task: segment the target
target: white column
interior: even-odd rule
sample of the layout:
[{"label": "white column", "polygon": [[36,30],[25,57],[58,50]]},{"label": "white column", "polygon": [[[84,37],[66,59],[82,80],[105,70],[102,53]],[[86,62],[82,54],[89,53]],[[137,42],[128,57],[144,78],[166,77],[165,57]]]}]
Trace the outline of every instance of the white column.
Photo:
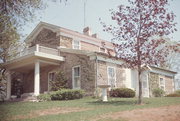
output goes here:
[{"label": "white column", "polygon": [[7,87],[6,92],[7,90],[6,95],[6,100],[9,100],[11,97],[11,75],[9,70],[7,73]]},{"label": "white column", "polygon": [[39,44],[36,44],[36,51],[39,52]]},{"label": "white column", "polygon": [[102,88],[102,100],[103,102],[107,102],[108,101],[107,98],[107,88]]},{"label": "white column", "polygon": [[37,96],[39,95],[40,91],[40,64],[38,60],[36,61],[35,62],[34,78],[34,95]]}]

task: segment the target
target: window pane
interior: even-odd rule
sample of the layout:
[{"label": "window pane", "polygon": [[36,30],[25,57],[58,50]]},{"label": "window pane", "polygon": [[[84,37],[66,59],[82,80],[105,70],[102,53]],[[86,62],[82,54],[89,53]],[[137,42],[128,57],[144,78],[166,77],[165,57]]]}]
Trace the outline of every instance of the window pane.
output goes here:
[{"label": "window pane", "polygon": [[74,80],[74,87],[76,88],[80,88],[80,77],[75,77]]},{"label": "window pane", "polygon": [[54,73],[49,73],[49,81],[54,81],[55,79],[55,73],[53,72]]},{"label": "window pane", "polygon": [[73,48],[76,49],[80,49],[80,41],[74,40],[73,43]]},{"label": "window pane", "polygon": [[75,77],[80,76],[80,67],[75,67],[74,70],[74,75]]},{"label": "window pane", "polygon": [[108,70],[109,76],[113,78],[114,76],[115,78],[115,73],[114,68],[108,68]]}]

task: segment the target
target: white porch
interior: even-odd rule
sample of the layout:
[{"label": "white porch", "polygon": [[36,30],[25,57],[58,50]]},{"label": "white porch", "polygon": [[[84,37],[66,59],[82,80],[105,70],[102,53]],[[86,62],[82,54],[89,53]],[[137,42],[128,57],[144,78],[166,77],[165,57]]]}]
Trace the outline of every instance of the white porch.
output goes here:
[{"label": "white porch", "polygon": [[28,70],[34,70],[34,90],[33,95],[38,96],[40,93],[40,73],[41,69],[39,68],[49,65],[57,66],[61,64],[60,63],[64,61],[64,59],[60,54],[59,50],[42,46],[36,45],[36,46],[29,48],[25,49],[24,51],[18,52],[16,56],[11,58],[9,61],[4,64],[4,67],[8,70],[7,77],[7,93],[6,98],[7,100],[11,98],[11,73],[14,72],[24,72]]}]

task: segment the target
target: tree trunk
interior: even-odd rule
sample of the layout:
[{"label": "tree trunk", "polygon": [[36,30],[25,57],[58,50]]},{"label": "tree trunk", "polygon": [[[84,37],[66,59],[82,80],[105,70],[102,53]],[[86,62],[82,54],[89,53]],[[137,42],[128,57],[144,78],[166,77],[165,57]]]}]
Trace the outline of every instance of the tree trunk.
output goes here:
[{"label": "tree trunk", "polygon": [[141,73],[141,68],[142,67],[138,66],[138,77],[139,87],[139,91],[138,100],[138,104],[142,104],[142,86]]}]

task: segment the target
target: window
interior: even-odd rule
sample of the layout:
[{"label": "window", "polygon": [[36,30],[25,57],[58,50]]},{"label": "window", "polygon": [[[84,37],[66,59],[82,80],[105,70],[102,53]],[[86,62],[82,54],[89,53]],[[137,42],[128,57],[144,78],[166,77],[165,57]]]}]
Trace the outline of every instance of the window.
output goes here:
[{"label": "window", "polygon": [[73,67],[73,73],[72,71],[73,79],[73,88],[76,89],[80,89],[80,66],[75,66],[77,67]]},{"label": "window", "polygon": [[100,47],[99,50],[99,52],[106,53],[106,49],[102,47]]},{"label": "window", "polygon": [[54,80],[55,82],[55,72],[49,72],[48,75],[48,88],[49,92],[51,89],[51,85]]},{"label": "window", "polygon": [[114,67],[108,67],[107,72],[108,70],[108,83],[111,87],[112,88],[116,87],[116,72]]},{"label": "window", "polygon": [[73,49],[80,49],[80,41],[76,40],[73,40]]},{"label": "window", "polygon": [[159,87],[163,90],[165,90],[165,82],[164,78],[159,78]]}]

